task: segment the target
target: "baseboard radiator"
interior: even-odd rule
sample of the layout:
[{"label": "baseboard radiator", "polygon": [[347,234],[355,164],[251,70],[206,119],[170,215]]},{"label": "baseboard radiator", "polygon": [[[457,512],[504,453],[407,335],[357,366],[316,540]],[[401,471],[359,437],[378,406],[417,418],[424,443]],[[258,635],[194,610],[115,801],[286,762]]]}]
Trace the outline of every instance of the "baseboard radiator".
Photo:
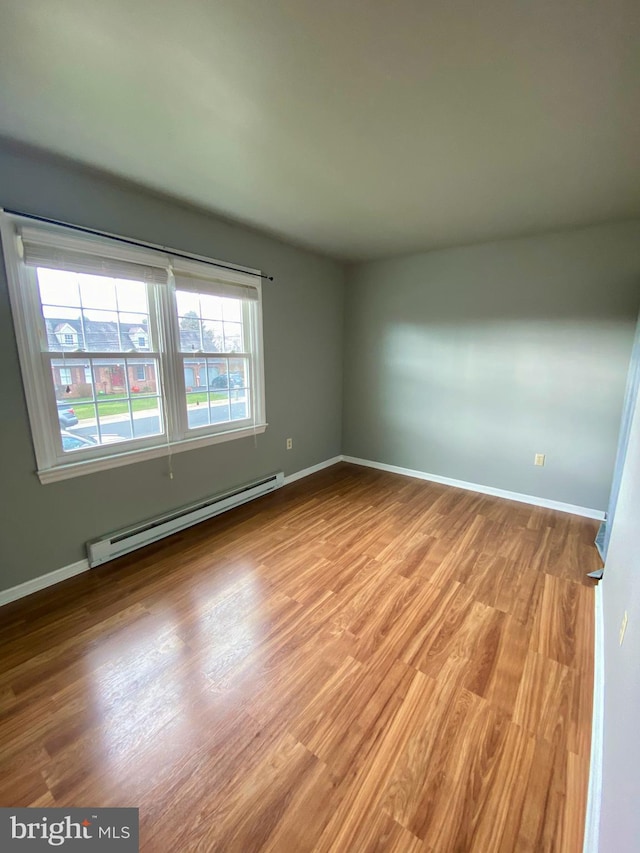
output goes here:
[{"label": "baseboard radiator", "polygon": [[205,520],[266,494],[282,486],[284,481],[283,471],[259,480],[249,483],[148,521],[113,533],[87,543],[88,561],[92,568]]}]

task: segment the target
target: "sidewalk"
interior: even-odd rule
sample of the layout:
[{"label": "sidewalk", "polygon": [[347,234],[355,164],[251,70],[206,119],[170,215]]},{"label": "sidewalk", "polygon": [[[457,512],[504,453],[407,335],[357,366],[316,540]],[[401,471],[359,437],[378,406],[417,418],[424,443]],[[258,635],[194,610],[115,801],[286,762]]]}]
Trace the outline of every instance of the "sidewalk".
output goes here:
[{"label": "sidewalk", "polygon": [[[129,422],[129,413],[120,413],[122,414],[104,416],[100,418],[100,424],[103,425],[113,423]],[[131,413],[132,419],[137,420],[147,418],[160,418],[160,410],[156,408]],[[80,419],[74,428],[97,427],[97,418]],[[198,403],[190,404],[186,407],[188,411],[200,408],[207,408],[207,403]],[[223,406],[227,405],[227,401],[224,400],[210,401],[209,408]],[[245,397],[229,400],[230,404],[237,403],[247,402],[246,395]],[[69,401],[70,405],[73,406],[73,402]]]}]

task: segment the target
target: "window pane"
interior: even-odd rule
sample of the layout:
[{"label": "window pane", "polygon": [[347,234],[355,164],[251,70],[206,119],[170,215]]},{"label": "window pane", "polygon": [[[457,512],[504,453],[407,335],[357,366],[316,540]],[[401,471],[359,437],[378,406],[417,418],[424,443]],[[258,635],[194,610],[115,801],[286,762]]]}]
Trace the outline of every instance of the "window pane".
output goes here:
[{"label": "window pane", "polygon": [[216,390],[229,388],[228,369],[228,360],[224,358],[218,359],[209,359],[206,359],[206,372],[208,379],[209,388]]},{"label": "window pane", "polygon": [[251,416],[250,393],[248,388],[250,371],[248,359],[244,358],[240,359],[229,359],[230,410],[231,421],[247,419]]},{"label": "window pane", "polygon": [[117,312],[118,308],[117,304],[115,280],[100,276],[88,275],[84,274],[80,275],[76,274],[80,290],[81,303],[84,308],[93,308]]},{"label": "window pane", "polygon": [[230,408],[231,416],[231,420],[243,420],[250,417],[250,410],[249,399],[246,388],[241,391],[235,391],[231,392],[231,404]]},{"label": "window pane", "polygon": [[91,400],[93,395],[92,388],[91,370],[88,362],[72,360],[66,361],[57,358],[51,362],[52,379],[57,400],[68,402],[71,406],[79,401]]},{"label": "window pane", "polygon": [[181,352],[232,352],[243,351],[244,341],[242,318],[242,300],[212,296],[204,293],[200,294],[183,291],[176,291]]},{"label": "window pane", "polygon": [[38,281],[49,351],[85,350],[92,352],[113,352],[142,351],[154,349],[150,333],[147,287],[143,282],[119,280],[107,277],[38,268]]},{"label": "window pane", "polygon": [[198,318],[200,315],[200,306],[199,295],[188,291],[182,291],[176,290],[176,301],[178,313],[179,316],[187,316],[192,313]]},{"label": "window pane", "polygon": [[204,320],[202,324],[202,330],[203,350],[207,352],[224,352],[223,326],[222,322],[218,321]]},{"label": "window pane", "polygon": [[226,321],[242,322],[242,303],[240,299],[225,298],[227,297],[221,299],[223,311],[223,319]]},{"label": "window pane", "polygon": [[249,358],[202,358],[198,359],[185,358],[184,363],[187,415],[189,429],[247,419],[251,416],[249,384]]},{"label": "window pane", "polygon": [[119,327],[122,349],[125,351],[144,351],[150,349],[150,340],[148,322],[148,317],[144,315],[126,314],[119,314]]},{"label": "window pane", "polygon": [[[81,313],[80,309],[62,309],[56,306],[43,306],[43,313],[47,337],[47,345],[49,350],[58,351],[74,351],[84,348],[83,325],[80,317]],[[68,316],[73,312],[75,316]]]},{"label": "window pane", "polygon": [[223,318],[223,313],[222,298],[217,296],[213,296],[206,294],[200,295],[200,312],[203,319],[216,320],[221,321]]},{"label": "window pane", "polygon": [[63,271],[38,268],[37,274],[41,304],[81,308],[77,276]]},{"label": "window pane", "polygon": [[190,429],[210,425],[209,396],[206,389],[196,393],[186,393],[186,400],[188,425]]},{"label": "window pane", "polygon": [[134,437],[141,438],[162,433],[162,411],[161,402],[159,397],[140,397],[131,400]]},{"label": "window pane", "polygon": [[182,352],[198,352],[202,351],[202,346],[201,323],[199,319],[191,317],[185,317],[179,319],[180,327],[180,347]]},{"label": "window pane", "polygon": [[238,352],[243,351],[243,333],[242,324],[238,323],[224,322],[224,347],[223,351],[228,352]]},{"label": "window pane", "polygon": [[125,280],[115,280],[116,294],[118,309],[121,313],[132,313],[148,315],[149,311],[148,302],[147,288],[145,284],[141,282]]},{"label": "window pane", "polygon": [[[158,361],[95,359],[84,361],[52,360],[52,377],[56,392],[59,422],[65,452],[110,443],[132,438],[141,438],[161,434],[163,430],[162,404],[159,396]],[[66,377],[65,370],[70,372],[71,382],[65,385],[60,382]],[[70,436],[80,437],[84,442],[71,441]]]},{"label": "window pane", "polygon": [[129,387],[132,397],[143,395],[156,395],[159,390],[159,385],[157,374],[156,364],[154,360],[147,361],[129,360],[127,366]]},{"label": "window pane", "polygon": [[129,439],[133,437],[132,421],[128,399],[111,402],[99,402],[97,406],[98,416],[96,439],[101,443],[108,443],[115,440]]},{"label": "window pane", "polygon": [[80,348],[86,351],[92,351],[115,352],[122,351],[117,320],[117,314],[107,311],[91,310],[82,312],[81,323],[81,339]]},{"label": "window pane", "polygon": [[249,370],[248,359],[244,358],[234,358],[229,360],[229,371],[233,387],[238,388],[249,388]]},{"label": "window pane", "polygon": [[229,390],[221,391],[217,390],[210,392],[211,403],[210,404],[210,414],[211,424],[219,424],[231,420],[230,411]]},{"label": "window pane", "polygon": [[62,444],[64,452],[71,452],[81,450],[91,449],[98,446],[98,442],[92,437],[73,434],[71,432],[62,430],[61,434]]}]

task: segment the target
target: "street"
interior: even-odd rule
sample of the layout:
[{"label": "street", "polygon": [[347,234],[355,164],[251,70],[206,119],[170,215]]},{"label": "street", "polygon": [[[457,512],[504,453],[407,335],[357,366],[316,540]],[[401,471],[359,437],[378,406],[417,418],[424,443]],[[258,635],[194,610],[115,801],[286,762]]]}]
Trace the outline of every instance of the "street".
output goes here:
[{"label": "street", "polygon": [[[160,430],[158,409],[136,414],[133,419],[135,438],[158,434]],[[110,416],[101,421],[102,433],[119,437],[126,439],[131,438],[131,423],[127,415]],[[188,410],[189,428],[195,428],[208,424],[206,405],[191,406]],[[68,431],[74,434],[96,437],[98,432],[96,421],[92,419],[86,422],[81,421]],[[227,420],[228,410],[227,406],[218,403],[210,406],[211,422],[218,423]],[[232,419],[242,419],[246,414],[246,405],[244,401],[231,403],[231,413]]]}]

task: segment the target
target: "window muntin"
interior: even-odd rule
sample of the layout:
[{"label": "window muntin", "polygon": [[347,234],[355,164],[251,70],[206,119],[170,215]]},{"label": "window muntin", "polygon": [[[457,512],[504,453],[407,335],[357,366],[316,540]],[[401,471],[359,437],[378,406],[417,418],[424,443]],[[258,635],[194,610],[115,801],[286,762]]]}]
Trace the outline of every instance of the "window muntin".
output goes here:
[{"label": "window muntin", "polygon": [[244,324],[241,299],[237,299],[196,292],[176,290],[176,301],[180,331],[180,344],[182,352],[241,352],[244,348]]},{"label": "window muntin", "polygon": [[62,270],[37,267],[39,299],[47,333],[48,349],[54,351],[61,349],[58,334],[61,329],[64,333],[64,348],[72,344],[79,350],[104,352],[113,351],[125,352],[135,348],[132,337],[137,338],[141,328],[149,329],[149,307],[147,287],[144,282],[111,278],[100,275],[92,275]]},{"label": "window muntin", "polygon": [[[250,372],[250,357],[235,358],[203,357],[188,356],[184,360],[184,367],[188,424],[191,429],[228,422],[236,422],[250,419],[252,412],[249,380]],[[194,376],[199,384],[193,385]]]},{"label": "window muntin", "polygon": [[[122,441],[164,435],[164,421],[163,402],[160,390],[158,360],[141,363],[130,358],[113,358],[101,356],[100,358],[87,358],[70,362],[66,358],[64,363],[56,359],[51,361],[57,404],[65,402],[72,407],[79,422],[71,427],[60,420],[61,436],[70,430],[83,438],[90,437],[96,445],[110,444]],[[56,372],[68,376],[69,382],[56,385]],[[62,445],[64,453],[69,449],[63,440]]]},{"label": "window muntin", "polygon": [[248,346],[250,335],[250,305],[242,299],[219,295],[202,290],[175,290],[182,357],[188,430],[197,430],[204,427],[211,428],[224,423],[238,423],[252,419],[251,387],[252,355]]},{"label": "window muntin", "polygon": [[[150,286],[144,282],[65,270],[36,267],[36,273],[41,314],[46,332],[45,352],[49,355],[57,405],[66,401],[72,408],[79,423],[70,425],[67,418],[59,418],[60,444],[63,454],[80,449],[76,443],[72,445],[67,434],[70,430],[82,438],[88,438],[95,444],[88,449],[98,454],[98,448],[106,444],[165,435],[162,397],[159,391],[159,358],[148,361],[148,378],[145,367],[132,359],[141,329],[145,329],[144,341],[158,335],[151,329]],[[66,346],[69,328],[73,329],[76,346],[73,356]],[[142,387],[137,383],[141,367],[144,372]],[[59,342],[59,329],[64,330],[65,344]],[[89,353],[100,353],[100,358],[91,358]],[[62,351],[64,355],[62,362],[55,356]]]},{"label": "window muntin", "polygon": [[107,467],[98,462],[127,454],[130,459],[166,454],[169,444],[176,450],[264,431],[264,394],[261,342],[260,281],[255,276],[234,272],[221,274],[214,266],[174,258],[159,251],[124,248],[110,240],[79,237],[65,229],[24,227],[12,217],[1,215],[3,244],[10,244],[18,234],[17,252],[5,251],[14,314],[21,316],[16,328],[40,477],[45,483],[66,476],[77,460],[83,472]]}]

